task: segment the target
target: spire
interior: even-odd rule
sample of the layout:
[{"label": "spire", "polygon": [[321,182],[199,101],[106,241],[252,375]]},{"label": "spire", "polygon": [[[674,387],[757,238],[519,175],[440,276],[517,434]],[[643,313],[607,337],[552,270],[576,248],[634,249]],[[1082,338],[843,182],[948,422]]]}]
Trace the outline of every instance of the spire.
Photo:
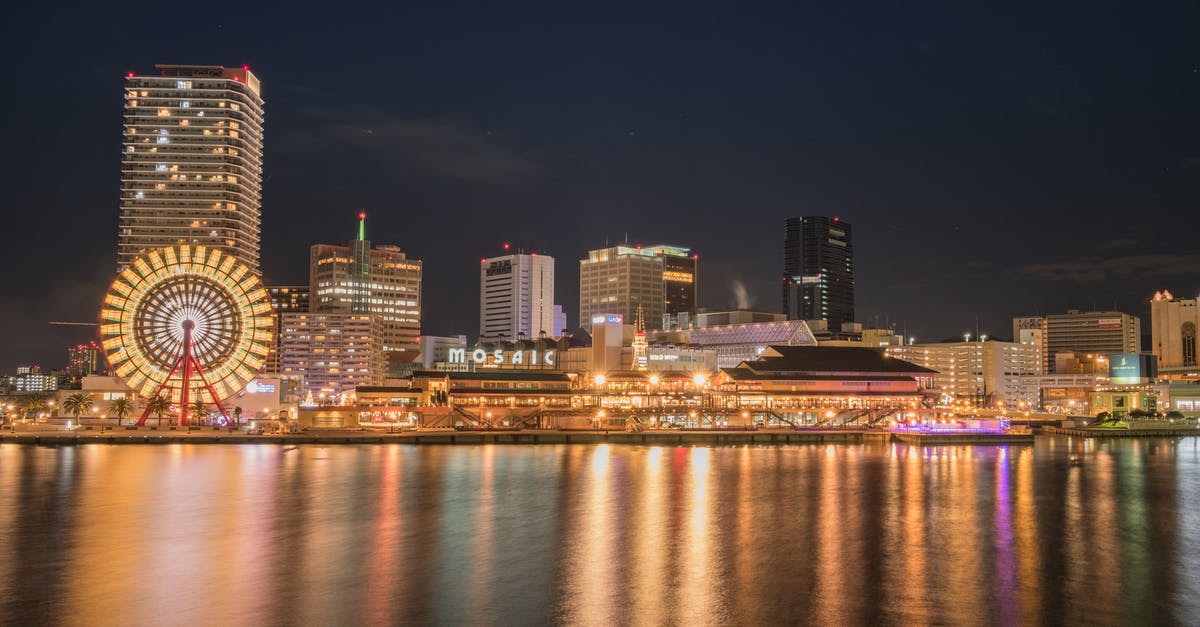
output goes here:
[{"label": "spire", "polygon": [[360,211],[359,216],[360,221],[359,223],[358,238],[356,238],[360,241],[365,241],[365,218],[366,216],[365,211]]}]

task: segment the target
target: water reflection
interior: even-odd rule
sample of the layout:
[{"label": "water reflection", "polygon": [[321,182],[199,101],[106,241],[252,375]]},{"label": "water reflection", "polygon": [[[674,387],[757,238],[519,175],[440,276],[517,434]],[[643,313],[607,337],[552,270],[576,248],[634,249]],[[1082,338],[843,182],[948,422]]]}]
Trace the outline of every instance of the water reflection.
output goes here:
[{"label": "water reflection", "polygon": [[1042,439],[1035,448],[870,446],[692,447],[119,446],[47,447],[0,445],[0,614],[6,622],[350,624],[438,623],[601,624],[1122,623],[1197,623],[1200,619],[1200,448],[1195,440],[1086,442]]}]

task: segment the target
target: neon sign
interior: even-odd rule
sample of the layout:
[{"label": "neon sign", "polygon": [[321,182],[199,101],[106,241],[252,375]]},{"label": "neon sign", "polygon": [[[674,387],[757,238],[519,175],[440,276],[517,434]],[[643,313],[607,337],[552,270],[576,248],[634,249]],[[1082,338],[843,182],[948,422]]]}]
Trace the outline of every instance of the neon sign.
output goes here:
[{"label": "neon sign", "polygon": [[481,348],[475,348],[469,354],[465,348],[451,348],[448,353],[448,363],[457,364],[473,363],[478,365],[488,363],[499,365],[506,363],[513,365],[536,365],[555,366],[556,350],[551,349],[540,352],[536,350],[519,350],[508,353],[508,362],[504,361],[506,357],[505,351],[497,349],[491,351]]}]

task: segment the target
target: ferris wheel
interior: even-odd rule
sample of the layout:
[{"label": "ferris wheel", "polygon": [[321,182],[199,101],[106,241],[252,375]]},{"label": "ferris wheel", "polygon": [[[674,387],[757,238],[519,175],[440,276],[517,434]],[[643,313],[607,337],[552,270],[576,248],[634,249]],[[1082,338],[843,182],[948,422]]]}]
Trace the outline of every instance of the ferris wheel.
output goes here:
[{"label": "ferris wheel", "polygon": [[[132,389],[149,399],[161,395],[179,407],[179,424],[185,424],[192,403],[212,403],[228,418],[221,401],[241,391],[264,365],[272,339],[273,317],[269,299],[258,277],[245,264],[218,249],[181,245],[149,251],[121,272],[111,286],[101,308],[99,329],[104,352],[115,374]],[[149,402],[138,424],[143,424],[151,411]]]}]

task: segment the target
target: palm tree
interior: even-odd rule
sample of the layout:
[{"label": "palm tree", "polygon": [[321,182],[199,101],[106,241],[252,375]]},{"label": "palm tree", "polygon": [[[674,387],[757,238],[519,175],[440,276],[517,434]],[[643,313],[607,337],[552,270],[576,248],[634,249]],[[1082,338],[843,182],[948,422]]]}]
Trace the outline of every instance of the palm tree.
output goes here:
[{"label": "palm tree", "polygon": [[240,418],[243,413],[243,409],[239,406],[235,406],[233,412],[235,419],[235,428],[240,428]]},{"label": "palm tree", "polygon": [[113,399],[109,406],[109,412],[117,417],[119,425],[125,417],[134,411],[134,403],[130,398],[124,397]]},{"label": "palm tree", "polygon": [[158,421],[158,426],[161,427],[161,421],[165,412],[170,411],[171,401],[160,394],[147,400],[146,404],[146,408],[150,413],[154,413]]},{"label": "palm tree", "polygon": [[91,410],[94,404],[92,395],[81,393],[77,393],[69,396],[64,400],[62,405],[63,409],[71,414],[74,418],[78,419],[80,414]]},{"label": "palm tree", "polygon": [[200,424],[202,420],[208,416],[208,410],[207,406],[203,401],[199,399],[193,402],[189,408],[191,416],[194,422]]},{"label": "palm tree", "polygon": [[38,413],[46,409],[49,396],[43,393],[34,393],[25,397],[22,402],[22,409],[27,418],[36,418]]}]

